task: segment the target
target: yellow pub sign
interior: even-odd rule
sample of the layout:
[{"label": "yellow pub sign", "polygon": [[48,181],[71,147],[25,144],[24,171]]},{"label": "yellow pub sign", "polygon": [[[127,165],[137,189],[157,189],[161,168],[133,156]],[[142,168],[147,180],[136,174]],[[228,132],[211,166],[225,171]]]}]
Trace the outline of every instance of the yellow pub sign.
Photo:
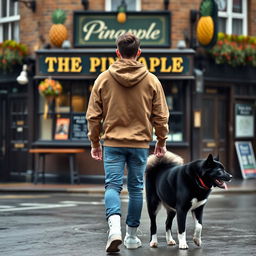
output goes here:
[{"label": "yellow pub sign", "polygon": [[[98,50],[96,53],[89,50],[77,50],[73,49],[71,50],[46,51],[42,50],[37,52],[36,75],[39,77],[50,76],[74,77],[94,77],[108,69],[109,66],[117,60],[114,49],[112,50]],[[144,50],[138,60],[141,63],[151,72],[160,77],[163,76],[173,76],[182,78],[186,77],[190,79],[193,75],[193,56],[194,52],[191,50],[178,51],[170,50],[156,50],[150,53],[150,50]]]}]

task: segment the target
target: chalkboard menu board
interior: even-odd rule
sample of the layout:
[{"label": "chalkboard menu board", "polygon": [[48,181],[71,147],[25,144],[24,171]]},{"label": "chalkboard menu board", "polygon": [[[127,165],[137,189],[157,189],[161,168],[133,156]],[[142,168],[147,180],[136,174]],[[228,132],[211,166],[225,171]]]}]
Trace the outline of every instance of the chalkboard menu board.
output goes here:
[{"label": "chalkboard menu board", "polygon": [[72,127],[71,132],[72,132],[71,137],[73,140],[87,139],[88,138],[87,135],[88,132],[87,127],[87,121],[84,113],[74,114],[72,118],[72,124],[71,122]]}]

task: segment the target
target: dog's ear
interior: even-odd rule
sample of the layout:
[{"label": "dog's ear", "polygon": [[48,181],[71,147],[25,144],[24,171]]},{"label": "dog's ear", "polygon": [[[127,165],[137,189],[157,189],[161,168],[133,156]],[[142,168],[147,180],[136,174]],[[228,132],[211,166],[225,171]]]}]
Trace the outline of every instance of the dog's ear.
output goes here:
[{"label": "dog's ear", "polygon": [[214,161],[212,154],[209,154],[206,160],[205,161],[206,166],[208,167],[212,166],[212,164]]}]

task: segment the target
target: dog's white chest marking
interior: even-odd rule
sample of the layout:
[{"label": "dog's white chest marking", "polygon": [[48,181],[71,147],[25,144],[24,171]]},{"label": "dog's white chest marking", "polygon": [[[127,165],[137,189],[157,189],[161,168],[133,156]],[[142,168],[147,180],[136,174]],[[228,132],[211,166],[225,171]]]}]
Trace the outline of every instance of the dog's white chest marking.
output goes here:
[{"label": "dog's white chest marking", "polygon": [[193,198],[191,202],[192,204],[191,208],[189,209],[192,210],[193,210],[203,205],[207,202],[207,199],[205,199],[201,201],[199,201],[195,198]]}]

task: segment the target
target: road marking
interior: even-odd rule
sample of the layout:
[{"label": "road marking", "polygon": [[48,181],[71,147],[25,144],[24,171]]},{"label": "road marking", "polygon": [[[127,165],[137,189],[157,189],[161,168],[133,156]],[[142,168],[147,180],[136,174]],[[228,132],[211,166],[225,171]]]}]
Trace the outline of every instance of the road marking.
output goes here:
[{"label": "road marking", "polygon": [[53,204],[39,203],[21,203],[17,206],[4,205],[0,205],[0,212],[22,211],[27,210],[50,209],[57,208],[70,207],[74,207],[80,205],[104,205],[104,202],[102,201],[97,202],[97,201],[88,202],[78,201],[61,201],[57,204]]},{"label": "road marking", "polygon": [[0,196],[0,199],[26,199],[41,198],[48,198],[51,196],[45,195],[35,195],[37,196],[33,195],[3,195],[5,196]]}]

